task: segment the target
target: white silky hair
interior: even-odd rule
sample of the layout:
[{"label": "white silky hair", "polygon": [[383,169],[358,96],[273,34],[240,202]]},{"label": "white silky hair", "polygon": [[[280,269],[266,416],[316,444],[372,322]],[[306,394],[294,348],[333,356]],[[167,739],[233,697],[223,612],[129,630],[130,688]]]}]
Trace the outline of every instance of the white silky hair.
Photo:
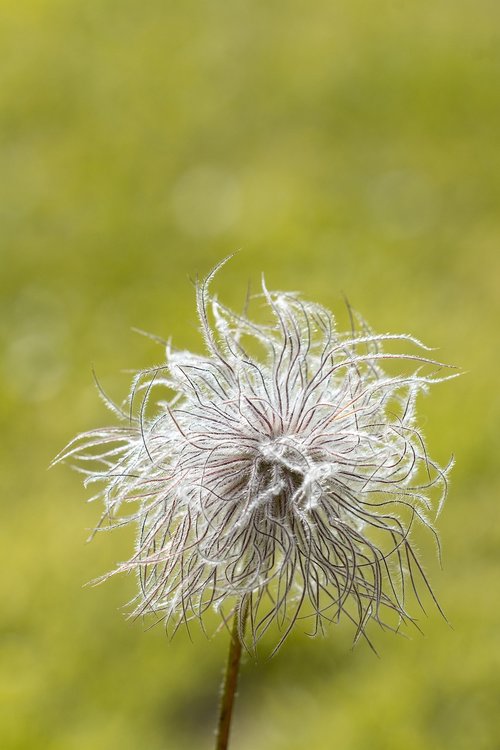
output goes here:
[{"label": "white silky hair", "polygon": [[[260,299],[271,313],[268,324],[253,323],[247,313],[237,314],[221,304],[208,288],[221,264],[196,289],[198,316],[207,354],[176,351],[167,342],[165,363],[137,374],[124,408],[105,400],[124,425],[90,431],[74,439],[55,461],[67,460],[86,476],[86,484],[98,483],[105,511],[99,528],[133,523],[138,529],[134,554],[112,572],[136,571],[140,587],[132,614],[155,612],[171,631],[195,618],[204,623],[206,613],[215,607],[224,622],[235,611],[240,611],[240,636],[251,649],[273,623],[277,628],[276,649],[280,646],[299,618],[312,618],[314,634],[343,615],[355,624],[355,640],[364,635],[370,618],[387,625],[383,613],[393,612],[397,623],[412,619],[405,609],[408,590],[419,600],[422,587],[437,603],[412,541],[415,524],[428,529],[440,547],[433,521],[447,495],[449,465],[441,467],[429,457],[423,435],[417,426],[416,397],[431,385],[456,375],[442,375],[442,365],[425,354],[429,349],[411,335],[375,334],[349,308],[351,327],[347,333],[338,332],[332,314],[322,306],[303,301],[297,293],[269,292],[263,280]],[[389,353],[383,347],[400,341],[418,353]],[[387,362],[400,363],[401,374],[391,376],[383,370]]]}]

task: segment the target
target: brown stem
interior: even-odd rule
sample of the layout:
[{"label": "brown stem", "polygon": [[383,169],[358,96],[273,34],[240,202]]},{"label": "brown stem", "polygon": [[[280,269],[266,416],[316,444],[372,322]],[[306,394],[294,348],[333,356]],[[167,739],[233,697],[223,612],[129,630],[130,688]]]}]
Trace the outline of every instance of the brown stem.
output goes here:
[{"label": "brown stem", "polygon": [[[233,710],[236,692],[240,662],[242,650],[242,644],[239,631],[239,608],[236,608],[233,620],[230,644],[221,697],[216,743],[216,750],[227,750]],[[246,612],[244,612],[241,621],[244,628],[244,625]]]}]

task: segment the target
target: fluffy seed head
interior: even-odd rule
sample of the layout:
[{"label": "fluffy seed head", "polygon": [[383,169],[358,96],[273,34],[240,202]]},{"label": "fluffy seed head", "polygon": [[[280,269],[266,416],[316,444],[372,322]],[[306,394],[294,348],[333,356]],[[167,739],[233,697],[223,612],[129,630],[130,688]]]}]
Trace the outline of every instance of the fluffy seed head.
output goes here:
[{"label": "fluffy seed head", "polygon": [[[447,378],[438,373],[442,365],[419,352],[427,347],[409,335],[374,335],[362,320],[351,313],[351,331],[339,333],[332,314],[321,306],[303,301],[298,294],[270,292],[263,283],[260,297],[270,312],[268,324],[259,324],[226,308],[208,290],[216,269],[196,289],[198,314],[207,352],[203,356],[175,350],[167,343],[165,363],[136,375],[128,400],[122,408],[105,401],[124,424],[79,435],[56,460],[68,459],[87,476],[86,483],[98,482],[105,510],[100,527],[132,522],[138,530],[134,554],[114,571],[136,571],[140,587],[133,613],[155,612],[172,631],[215,608],[225,620],[234,611],[240,612],[240,634],[252,648],[271,624],[277,625],[279,647],[298,618],[313,618],[313,633],[343,616],[355,623],[355,639],[364,634],[369,619],[394,626],[409,618],[404,601],[409,589],[420,602],[419,591],[426,588],[434,598],[411,540],[416,524],[429,529],[440,546],[431,520],[446,498],[448,467],[442,468],[428,456],[423,436],[416,426],[416,396],[431,384]],[[402,341],[417,354],[388,353],[385,348]]]}]

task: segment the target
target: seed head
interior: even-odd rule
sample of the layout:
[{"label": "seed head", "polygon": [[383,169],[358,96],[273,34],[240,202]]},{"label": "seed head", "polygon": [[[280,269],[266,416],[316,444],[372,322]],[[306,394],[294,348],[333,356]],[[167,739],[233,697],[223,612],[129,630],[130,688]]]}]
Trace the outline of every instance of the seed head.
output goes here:
[{"label": "seed head", "polygon": [[[351,310],[351,331],[339,333],[332,314],[322,306],[303,301],[297,293],[268,292],[263,280],[260,296],[271,316],[266,325],[253,322],[247,314],[235,314],[210,293],[209,285],[219,266],[196,289],[198,315],[206,349],[204,356],[175,350],[167,343],[165,363],[137,374],[124,408],[105,400],[124,425],[91,431],[78,436],[56,460],[68,459],[87,476],[86,483],[98,482],[105,510],[100,526],[133,523],[137,529],[135,553],[112,572],[136,571],[139,583],[133,614],[155,612],[171,631],[197,618],[203,624],[207,611],[216,608],[225,622],[234,610],[240,612],[240,636],[247,620],[246,644],[253,648],[271,624],[277,625],[279,647],[299,618],[312,618],[314,634],[342,616],[353,622],[357,640],[371,618],[396,629],[402,620],[411,620],[404,603],[410,590],[420,603],[420,590],[427,589],[435,600],[412,542],[414,526],[428,528],[440,547],[431,517],[439,512],[447,492],[447,476],[451,463],[443,469],[429,457],[423,437],[416,424],[416,396],[431,384],[452,377],[439,374],[442,365],[418,352],[428,348],[409,335],[374,334]],[[387,353],[384,348],[399,341],[418,353]]]}]

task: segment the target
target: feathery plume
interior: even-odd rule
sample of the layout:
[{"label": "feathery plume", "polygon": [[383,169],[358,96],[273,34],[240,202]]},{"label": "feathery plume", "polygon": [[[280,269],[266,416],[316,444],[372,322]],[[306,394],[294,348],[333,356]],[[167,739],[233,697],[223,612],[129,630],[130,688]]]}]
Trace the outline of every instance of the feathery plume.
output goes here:
[{"label": "feathery plume", "polygon": [[[399,621],[411,620],[405,605],[409,589],[420,603],[423,589],[435,600],[412,541],[414,526],[425,526],[439,543],[431,518],[439,512],[447,492],[447,475],[452,463],[443,468],[430,458],[416,420],[416,397],[432,384],[455,376],[439,374],[443,366],[427,355],[428,348],[410,335],[375,334],[351,310],[351,331],[339,332],[332,314],[319,305],[303,301],[297,293],[269,292],[263,280],[260,298],[268,308],[271,320],[262,325],[223,306],[208,288],[221,264],[196,288],[197,309],[206,350],[204,356],[175,350],[167,342],[165,363],[136,375],[126,405],[122,408],[103,398],[123,424],[78,435],[55,461],[67,460],[86,475],[86,484],[98,482],[105,510],[100,526],[132,523],[138,528],[135,553],[112,572],[136,571],[140,587],[133,614],[155,612],[174,633],[179,624],[203,618],[212,607],[220,611],[224,622],[233,612],[239,613],[239,636],[252,649],[273,622],[278,627],[277,649],[299,617],[312,618],[314,633],[344,615],[355,624],[355,641],[363,634],[370,619],[397,629]],[[385,348],[400,341],[414,350],[414,354],[389,353]]]}]

